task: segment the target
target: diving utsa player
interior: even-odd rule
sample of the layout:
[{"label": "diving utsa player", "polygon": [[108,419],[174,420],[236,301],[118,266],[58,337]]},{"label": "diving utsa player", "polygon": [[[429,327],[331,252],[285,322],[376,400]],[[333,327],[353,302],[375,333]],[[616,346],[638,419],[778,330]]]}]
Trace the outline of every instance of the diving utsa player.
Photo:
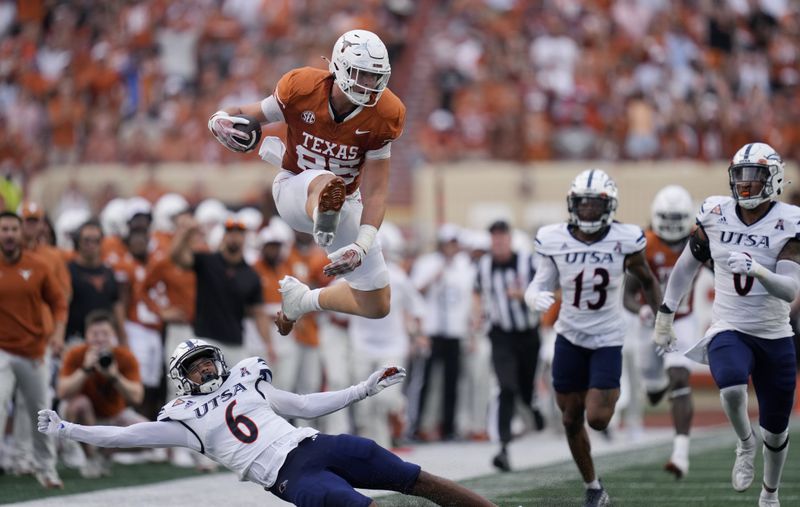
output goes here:
[{"label": "diving utsa player", "polygon": [[794,400],[796,381],[796,362],[792,328],[789,321],[790,303],[796,298],[800,285],[800,208],[776,201],[784,184],[784,164],[779,154],[768,144],[757,142],[744,145],[733,157],[728,169],[728,177],[732,196],[711,196],[704,201],[696,218],[698,226],[670,274],[663,302],[657,313],[653,338],[656,344],[667,349],[674,349],[677,338],[673,323],[679,303],[690,287],[692,279],[701,265],[710,260],[714,265],[714,297],[711,325],[704,337],[685,354],[690,358],[708,364],[720,392],[722,406],[738,437],[731,481],[736,492],[748,489],[753,482],[757,440],[747,413],[748,400],[747,385],[751,377],[758,400],[764,459],[763,482],[759,500],[759,506],[779,506],[778,492],[783,466],[788,453],[788,425]]},{"label": "diving utsa player", "polygon": [[[643,332],[647,334],[647,342],[644,346],[644,384],[651,404],[657,404],[667,393],[671,404],[671,412],[675,434],[672,453],[664,468],[678,478],[685,477],[689,468],[689,435],[693,414],[693,406],[689,381],[692,362],[684,354],[694,343],[698,335],[698,326],[693,311],[693,295],[692,291],[679,303],[675,318],[676,334],[678,338],[676,350],[667,352],[656,349],[651,340],[655,315],[649,306],[644,304],[639,285],[634,277],[627,277],[625,287],[625,305],[632,311],[639,313]],[[661,189],[654,198],[651,209],[651,227],[645,233],[647,244],[645,253],[649,266],[657,278],[663,291],[673,267],[688,241],[693,228],[694,203],[690,194],[685,188],[677,185],[670,185]]]},{"label": "diving utsa player", "polygon": [[276,325],[282,334],[288,334],[295,320],[303,314],[324,309],[372,318],[381,318],[388,315],[390,300],[388,271],[375,235],[385,215],[392,142],[402,134],[406,107],[387,87],[391,69],[386,47],[377,35],[365,30],[352,30],[343,34],[334,45],[328,71],[308,67],[291,70],[280,79],[273,94],[259,102],[217,111],[209,121],[209,129],[222,144],[234,151],[245,151],[238,141],[245,135],[234,126],[249,121],[237,115],[253,116],[262,123],[285,122],[287,126],[286,146],[277,137],[266,137],[260,146],[260,157],[282,168],[273,183],[273,195],[279,215],[295,230],[313,234],[315,241],[327,251],[330,262],[323,269],[327,276],[343,276],[347,282],[313,290],[293,277],[287,276],[281,281],[282,309]]},{"label": "diving utsa player", "polygon": [[422,471],[418,465],[406,462],[370,440],[345,434],[327,436],[310,427],[297,428],[286,421],[284,417],[315,418],[349,406],[402,381],[406,374],[402,367],[384,367],[371,374],[367,380],[343,390],[300,395],[276,389],[271,383],[272,371],[262,358],[248,357],[228,369],[220,349],[198,338],[180,343],[170,358],[169,376],[176,384],[178,397],[162,407],[156,422],[144,422],[125,427],[85,426],[64,421],[52,410],[39,410],[38,427],[40,432],[104,447],[187,447],[202,453],[237,473],[240,479],[259,484],[283,500],[299,506],[337,505],[374,506],[374,501],[353,488],[386,489],[419,496],[450,505],[488,506],[492,504],[478,495],[455,483]]},{"label": "diving utsa player", "polygon": [[630,273],[638,280],[649,305],[655,309],[661,298],[660,288],[646,261],[645,254],[646,238],[640,227],[612,221],[618,202],[618,192],[615,182],[604,172],[598,169],[589,169],[579,174],[573,181],[567,197],[569,221],[542,227],[537,233],[535,247],[539,258],[539,268],[525,293],[525,300],[529,308],[544,313],[553,303],[556,283],[562,288],[562,302],[560,312],[554,327],[557,333],[552,370],[554,388],[569,446],[586,488],[585,506],[611,505],[609,497],[596,474],[590,451],[590,443],[584,420],[595,430],[601,431],[607,428],[619,397],[622,362],[622,346],[626,332],[621,293],[625,272]]}]

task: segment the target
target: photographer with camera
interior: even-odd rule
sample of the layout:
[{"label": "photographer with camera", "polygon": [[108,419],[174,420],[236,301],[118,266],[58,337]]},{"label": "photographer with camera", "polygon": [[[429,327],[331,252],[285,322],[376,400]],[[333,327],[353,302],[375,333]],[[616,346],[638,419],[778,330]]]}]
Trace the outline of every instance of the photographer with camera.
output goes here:
[{"label": "photographer with camera", "polygon": [[[87,315],[85,323],[85,342],[68,350],[64,358],[57,385],[58,396],[64,401],[63,416],[68,419],[79,421],[85,425],[96,425],[126,426],[148,420],[133,410],[129,405],[138,405],[143,400],[144,388],[140,378],[139,365],[134,355],[127,347],[119,345],[115,322],[112,314],[104,310],[93,310]],[[84,444],[87,461],[80,471],[82,476],[89,478],[108,474],[107,461],[95,448]]]}]

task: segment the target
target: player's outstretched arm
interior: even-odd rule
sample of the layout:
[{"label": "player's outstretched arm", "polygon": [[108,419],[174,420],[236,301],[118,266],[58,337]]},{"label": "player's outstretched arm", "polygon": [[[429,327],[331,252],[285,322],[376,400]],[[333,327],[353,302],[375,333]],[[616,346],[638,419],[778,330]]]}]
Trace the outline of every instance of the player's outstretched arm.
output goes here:
[{"label": "player's outstretched arm", "polygon": [[800,241],[792,239],[785,244],[778,256],[775,273],[761,265],[747,253],[739,252],[731,252],[728,261],[728,265],[733,273],[746,275],[755,277],[771,295],[790,303],[794,301],[800,288]]},{"label": "player's outstretched arm", "polygon": [[126,427],[108,426],[85,426],[64,421],[53,410],[39,410],[38,415],[38,431],[45,434],[74,440],[101,447],[125,448],[132,447],[188,447],[199,451],[200,449],[196,439],[180,424],[169,422],[147,422],[134,424]]},{"label": "player's outstretched arm", "polygon": [[367,380],[343,390],[335,391],[314,393],[302,395],[280,390],[269,384],[264,387],[273,409],[276,413],[286,417],[297,417],[310,419],[323,416],[339,410],[365,398],[376,394],[387,387],[403,381],[406,375],[406,370],[401,367],[388,366],[373,373]]},{"label": "player's outstretched arm", "polygon": [[548,256],[540,256],[538,264],[538,268],[533,279],[525,291],[524,298],[525,302],[530,310],[541,312],[546,312],[555,301],[554,290],[558,276],[558,270],[552,258]]}]

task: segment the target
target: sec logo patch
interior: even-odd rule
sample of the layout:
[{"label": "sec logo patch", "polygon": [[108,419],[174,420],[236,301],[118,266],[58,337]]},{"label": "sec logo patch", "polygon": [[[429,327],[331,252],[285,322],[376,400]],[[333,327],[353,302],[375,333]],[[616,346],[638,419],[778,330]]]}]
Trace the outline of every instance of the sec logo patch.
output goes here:
[{"label": "sec logo patch", "polygon": [[313,124],[315,121],[315,115],[312,111],[308,110],[305,111],[301,113],[301,117],[302,121],[308,124]]}]

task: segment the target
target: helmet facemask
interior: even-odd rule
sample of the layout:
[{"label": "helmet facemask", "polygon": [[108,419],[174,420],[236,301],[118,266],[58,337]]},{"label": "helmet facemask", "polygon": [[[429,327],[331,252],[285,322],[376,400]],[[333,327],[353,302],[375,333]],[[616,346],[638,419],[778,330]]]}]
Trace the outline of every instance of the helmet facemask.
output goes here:
[{"label": "helmet facemask", "polygon": [[663,211],[654,213],[652,226],[654,231],[658,237],[666,241],[671,242],[680,240],[688,236],[691,232],[693,222],[693,218],[691,214],[677,211]]},{"label": "helmet facemask", "polygon": [[745,144],[733,157],[728,169],[731,192],[738,205],[745,209],[753,209],[765,202],[775,199],[782,191],[784,183],[784,164],[780,156],[770,145],[759,142]]},{"label": "helmet facemask", "polygon": [[742,208],[749,209],[753,209],[764,202],[768,201],[776,194],[773,182],[771,166],[763,164],[744,163],[729,166],[729,181],[733,197]]},{"label": "helmet facemask", "polygon": [[590,234],[597,232],[610,224],[617,206],[617,199],[605,194],[581,194],[573,192],[567,197],[570,220],[570,224],[577,226],[579,230],[585,233]]},{"label": "helmet facemask", "polygon": [[[182,355],[173,361],[168,374],[176,384],[178,395],[187,395],[208,394],[218,389],[227,377],[229,372],[223,356],[219,348],[206,344],[189,349]],[[214,363],[215,373],[207,373],[203,375],[199,383],[191,380],[190,375],[201,364],[198,360],[204,358],[209,359]]]}]

